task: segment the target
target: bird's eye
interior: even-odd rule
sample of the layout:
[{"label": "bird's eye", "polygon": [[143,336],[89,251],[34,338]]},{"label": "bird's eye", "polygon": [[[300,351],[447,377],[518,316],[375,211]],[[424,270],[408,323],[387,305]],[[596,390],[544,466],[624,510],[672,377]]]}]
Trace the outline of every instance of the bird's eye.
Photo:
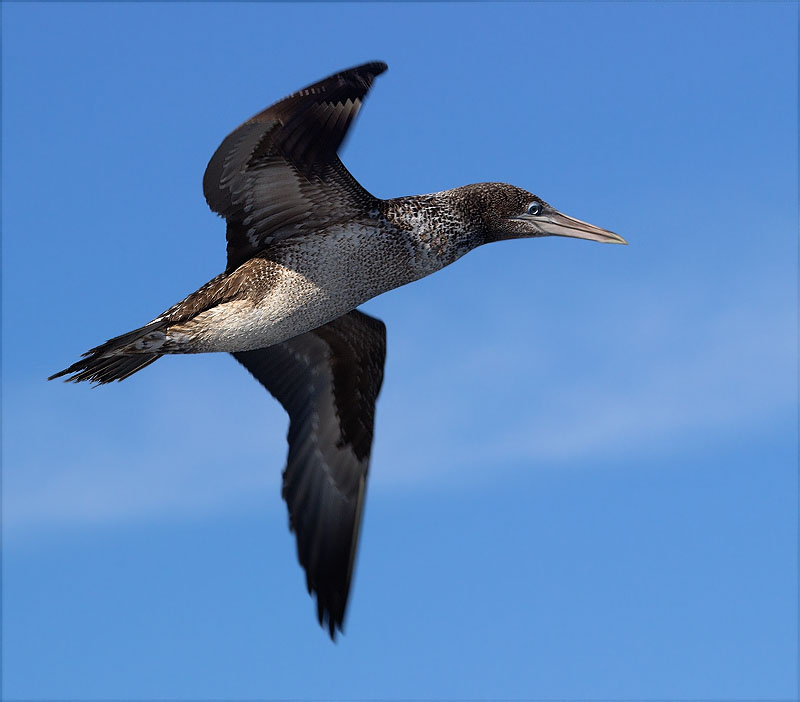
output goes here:
[{"label": "bird's eye", "polygon": [[537,215],[541,213],[542,209],[541,205],[537,203],[532,203],[526,210],[527,214],[532,215]]}]

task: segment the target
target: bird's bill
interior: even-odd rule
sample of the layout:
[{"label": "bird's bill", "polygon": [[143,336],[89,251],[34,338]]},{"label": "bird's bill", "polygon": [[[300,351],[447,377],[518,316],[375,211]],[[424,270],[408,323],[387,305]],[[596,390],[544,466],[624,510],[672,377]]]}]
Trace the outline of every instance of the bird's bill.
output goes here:
[{"label": "bird's bill", "polygon": [[548,235],[577,238],[607,243],[628,244],[624,238],[615,233],[561,213],[556,212],[537,220],[543,235]]}]

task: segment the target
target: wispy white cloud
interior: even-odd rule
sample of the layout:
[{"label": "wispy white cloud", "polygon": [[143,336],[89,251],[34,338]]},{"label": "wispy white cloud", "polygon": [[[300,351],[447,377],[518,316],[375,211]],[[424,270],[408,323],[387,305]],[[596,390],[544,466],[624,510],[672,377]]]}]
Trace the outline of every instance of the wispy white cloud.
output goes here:
[{"label": "wispy white cloud", "polygon": [[[206,376],[202,385],[177,364],[125,389],[124,384],[95,389],[70,386],[60,388],[34,381],[23,395],[22,388],[7,389],[5,396],[3,513],[6,526],[30,526],[46,523],[85,523],[189,515],[263,499],[267,490],[277,503],[280,470],[284,460],[286,420],[282,410],[254,384],[227,379],[240,373],[239,365],[215,358],[211,365],[219,373]],[[30,441],[31,427],[39,427],[38,440]]]},{"label": "wispy white cloud", "polygon": [[795,411],[797,335],[793,300],[779,297],[774,305],[754,297],[753,304],[718,310],[701,309],[696,300],[687,296],[683,301],[671,300],[667,306],[647,299],[603,318],[596,331],[585,325],[576,333],[585,335],[582,345],[565,354],[563,335],[553,341],[551,325],[528,338],[517,337],[512,346],[487,341],[447,368],[442,395],[425,397],[423,414],[409,411],[404,421],[403,408],[430,379],[423,379],[398,406],[382,407],[382,422],[407,426],[405,436],[385,428],[378,445],[385,455],[376,457],[394,468],[376,475],[376,482],[415,484],[474,469],[490,476],[498,463],[561,464],[615,456],[627,458],[667,449],[674,451],[681,443],[700,438],[708,445],[729,441],[733,437],[761,432],[779,414]]}]

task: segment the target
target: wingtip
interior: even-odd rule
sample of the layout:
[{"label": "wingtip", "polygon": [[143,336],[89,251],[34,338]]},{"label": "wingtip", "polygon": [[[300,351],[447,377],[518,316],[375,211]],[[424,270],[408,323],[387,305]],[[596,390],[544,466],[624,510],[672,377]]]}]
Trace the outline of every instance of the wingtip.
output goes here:
[{"label": "wingtip", "polygon": [[[329,619],[329,634],[332,642],[335,643],[337,642],[336,633],[337,635],[337,626],[333,619]],[[341,630],[340,626],[339,628],[340,632]]]},{"label": "wingtip", "polygon": [[[47,381],[63,378],[63,382],[77,382],[76,374],[85,368],[85,365],[81,360],[70,366],[48,377]],[[71,376],[69,377],[63,377],[65,376]]]},{"label": "wingtip", "polygon": [[328,610],[320,609],[318,604],[318,615],[319,623],[323,630],[327,629],[327,632],[332,642],[337,644],[337,634],[344,634],[343,624],[343,620],[336,617]]},{"label": "wingtip", "polygon": [[388,70],[388,64],[383,61],[377,60],[365,63],[340,72],[339,76],[356,75],[360,75],[363,79],[365,76],[370,83],[374,78]]}]

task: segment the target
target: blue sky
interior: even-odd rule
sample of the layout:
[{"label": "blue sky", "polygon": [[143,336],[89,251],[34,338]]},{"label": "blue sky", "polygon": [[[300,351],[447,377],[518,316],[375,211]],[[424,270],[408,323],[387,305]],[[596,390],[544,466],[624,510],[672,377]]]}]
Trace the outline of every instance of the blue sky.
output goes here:
[{"label": "blue sky", "polygon": [[[797,7],[793,4],[213,4],[13,4],[3,5],[3,694],[9,698],[794,698],[797,690],[797,323]],[[389,347],[360,552],[344,637],[334,647],[316,624],[278,490],[287,423],[282,410],[229,356],[167,358],[123,383],[98,389],[43,381],[100,341],[138,326],[219,272],[224,264],[224,223],[207,210],[200,188],[204,166],[224,134],[267,104],[331,72],[371,59],[388,61],[342,154],[347,167],[380,197],[435,191],[475,181],[503,180],[528,188],[564,212],[626,235],[628,248],[561,239],[506,242],[482,248],[437,275],[371,301],[363,308],[388,323]]]}]

